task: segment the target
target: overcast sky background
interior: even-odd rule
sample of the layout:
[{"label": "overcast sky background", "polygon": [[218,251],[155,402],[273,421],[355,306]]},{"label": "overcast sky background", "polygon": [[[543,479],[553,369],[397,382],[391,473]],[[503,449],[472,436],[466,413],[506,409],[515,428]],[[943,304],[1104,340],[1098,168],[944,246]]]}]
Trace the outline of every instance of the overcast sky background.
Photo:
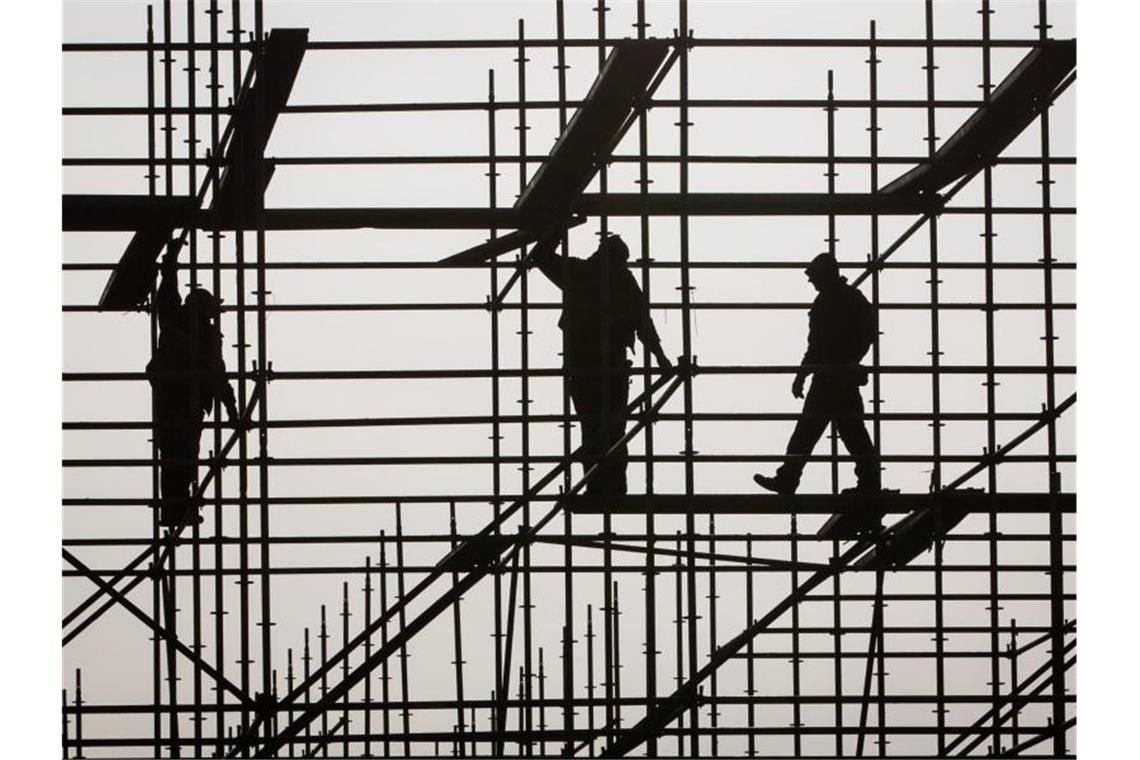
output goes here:
[{"label": "overcast sky background", "polygon": [[[271,271],[270,304],[460,302],[470,307],[456,311],[274,312],[269,315],[268,351],[277,370],[468,369],[489,367],[488,278],[484,270]],[[517,98],[514,49],[478,51],[309,51],[289,104],[485,100],[488,70],[495,71],[498,100]],[[267,3],[264,27],[308,27],[311,40],[513,38],[522,17],[529,37],[554,37],[554,3]],[[473,111],[334,115],[286,114],[278,121],[269,156],[478,155],[487,151],[486,113]],[[487,205],[485,165],[449,166],[281,167],[269,187],[267,207]],[[696,48],[690,56],[690,97],[823,98],[830,68],[837,98],[867,97],[865,49],[752,50]],[[489,414],[489,380],[282,382],[269,387],[273,419]],[[923,3],[693,3],[689,22],[697,37],[864,37],[873,18],[881,38],[923,36]],[[448,496],[490,492],[490,465],[377,467],[281,467],[272,469],[271,495],[439,495],[439,504],[405,506],[408,533],[445,533]],[[274,457],[489,455],[487,426],[273,430],[268,450]],[[793,365],[802,354],[807,313],[796,310],[697,310],[694,317],[694,351],[701,365]],[[693,110],[690,149],[695,154],[825,154],[827,117],[822,110]],[[116,609],[64,651],[66,684],[82,666],[86,699],[95,702],[149,702],[150,648],[146,628]],[[268,260],[432,261],[483,240],[481,231],[361,231],[268,233]],[[693,218],[689,251],[694,261],[807,259],[826,248],[826,218]],[[63,371],[140,371],[148,359],[148,320],[141,314],[67,313],[63,320]],[[328,604],[335,650],[342,581],[349,580],[358,630],[361,577],[338,573],[274,578],[275,668]],[[143,55],[67,53],[62,67],[65,106],[146,104]],[[694,302],[809,302],[814,292],[798,272],[693,270]],[[796,411],[787,376],[701,376],[693,382],[696,412]],[[391,504],[274,508],[271,526],[277,535],[370,534],[395,530]],[[691,191],[826,191],[824,166],[692,166]],[[63,156],[145,156],[146,119],[135,117],[65,117]],[[146,420],[151,402],[144,382],[64,384],[64,420]],[[146,32],[144,3],[65,2],[63,41],[142,41]],[[783,450],[791,422],[699,423],[694,442],[701,454],[776,454]],[[452,696],[451,644],[449,614],[418,635],[410,649],[415,699]],[[489,579],[463,600],[467,695],[488,697],[492,675]],[[896,309],[881,312],[883,364],[926,364],[930,352],[928,310]],[[635,572],[615,576],[621,587],[623,692],[637,695],[643,685],[643,579]],[[148,468],[67,468],[63,475],[64,497],[146,497],[151,493]],[[1010,309],[996,313],[998,364],[1043,364],[1042,312]],[[150,536],[149,514],[137,506],[65,509],[65,537]],[[536,577],[535,643],[546,651],[547,693],[557,695],[562,576]],[[557,291],[536,274],[531,276],[531,367],[558,367]],[[63,454],[70,459],[149,456],[145,431],[67,431]],[[981,364],[985,354],[982,312],[942,313],[944,365]],[[925,93],[922,50],[881,49],[880,98],[922,98]],[[882,155],[918,157],[925,152],[925,112],[886,108],[880,112]],[[938,50],[937,96],[976,99],[982,71],[979,50]],[[996,261],[1035,261],[1042,255],[1039,218],[996,216]],[[144,169],[66,168],[64,192],[144,193]],[[944,261],[981,261],[981,217],[946,215],[939,222],[939,256]],[[676,270],[653,270],[650,298],[667,353],[681,353]],[[359,545],[273,548],[274,565],[361,565],[379,549]],[[994,170],[995,205],[1033,205],[1040,199],[1037,167],[1003,166]],[[699,463],[694,481],[698,493],[748,493],[756,464]],[[129,234],[66,233],[64,262],[113,262]],[[884,411],[928,411],[930,378],[900,374],[883,378]],[[1043,377],[1003,376],[997,394],[998,411],[1036,412],[1046,397]],[[1037,3],[997,2],[991,33],[997,38],[1033,38]],[[936,37],[980,37],[976,3],[935,3]],[[983,376],[962,374],[942,380],[944,411],[984,411]],[[930,295],[925,271],[893,270],[881,277],[884,302],[924,303]],[[667,690],[673,672],[671,576],[659,577],[660,689]],[[851,108],[836,113],[838,155],[867,155],[867,111]],[[882,423],[884,454],[931,451],[926,423]],[[718,577],[720,641],[744,625],[740,576]],[[527,98],[557,97],[553,49],[528,51]],[[837,252],[842,263],[864,262],[870,249],[868,220],[839,218]],[[1000,303],[1040,300],[1041,273],[997,273],[994,298]],[[1074,86],[1052,111],[1052,154],[1075,156]],[[985,423],[951,422],[942,430],[945,453],[978,455],[985,444]],[[985,298],[981,271],[943,272],[942,301],[976,303]],[[67,272],[62,279],[64,304],[94,304],[107,273]],[[1007,464],[998,471],[1001,490],[1046,491],[1046,466]],[[584,95],[597,70],[597,49],[569,50],[568,98]],[[989,662],[953,660],[947,690],[984,693]],[[677,151],[676,109],[657,108],[649,116],[650,151]],[[649,255],[658,262],[678,260],[678,221],[652,219]],[[923,661],[890,674],[888,693],[933,690],[933,664]],[[528,112],[530,152],[543,153],[559,134],[556,110]],[[884,485],[919,494],[927,489],[929,466],[891,463]],[[600,574],[576,578],[576,637],[582,641],[586,605],[601,605]],[[786,531],[787,518],[717,518],[718,533]],[[567,3],[566,33],[571,38],[595,35],[593,3]],[[756,610],[761,613],[789,590],[786,574],[757,574]],[[1057,363],[1075,363],[1074,312],[1057,311]],[[550,414],[561,409],[559,380],[532,381],[532,412]],[[833,691],[830,660],[811,660],[802,667],[805,694]],[[1074,218],[1055,216],[1053,254],[1061,262],[1075,260]],[[768,694],[790,692],[790,666],[763,660],[756,671]],[[518,367],[517,311],[506,311],[500,325],[503,367]],[[669,36],[677,24],[676,3],[649,3],[650,35]],[[1075,206],[1075,167],[1054,166],[1053,204]],[[634,36],[634,3],[610,2],[609,36]],[[1001,616],[1030,625],[1048,621],[1047,603],[1010,603]],[[116,568],[135,553],[129,549],[85,549],[79,556],[96,568]],[[558,426],[532,426],[532,453],[553,455],[562,450]],[[887,614],[891,624],[932,621],[932,605],[896,603]],[[1053,37],[1075,37],[1072,3],[1049,4]],[[842,164],[836,184],[840,193],[869,190],[867,168]],[[682,492],[685,484],[680,463],[655,466],[658,492]],[[983,563],[983,544],[949,541],[947,563]],[[517,166],[499,165],[498,204],[510,206],[519,188]],[[1044,573],[1003,575],[1002,590],[1045,592]],[[498,113],[498,150],[517,154],[516,115]],[[675,454],[683,443],[680,423],[656,425],[656,450]],[[489,507],[467,504],[459,509],[459,531],[476,531],[487,522]],[[608,175],[614,192],[635,192],[636,164],[617,164]],[[895,261],[924,261],[929,253],[925,229],[894,254]],[[599,224],[594,219],[571,233],[571,254],[588,255]],[[887,591],[930,590],[928,575],[896,572]],[[947,604],[948,618],[985,621],[985,601]],[[948,591],[985,591],[984,573],[948,575]],[[654,163],[652,192],[676,190],[677,167]],[[938,114],[938,134],[946,139],[972,110],[946,108]],[[928,706],[890,709],[894,723],[933,723]],[[1025,51],[994,50],[993,81],[998,83]],[[802,491],[828,491],[829,468],[824,462],[810,467]],[[720,694],[742,694],[744,667],[722,668]],[[829,603],[804,604],[802,625],[831,625]],[[147,733],[150,718],[106,720],[103,731]],[[1005,153],[1034,156],[1040,137],[1035,123]],[[431,544],[408,550],[408,564],[433,564],[446,549]],[[1005,516],[1001,530],[1044,530],[1043,518]],[[790,723],[790,707],[758,708],[759,725]],[[1056,300],[1075,301],[1074,273],[1056,272]],[[609,221],[640,254],[637,218]],[[1040,564],[1044,547],[1002,549],[1002,557]],[[416,713],[415,728],[450,727],[453,714]],[[880,239],[889,244],[913,219],[883,218]],[[870,604],[845,603],[844,623],[866,625]],[[89,582],[65,581],[65,609],[90,593]],[[977,706],[952,706],[948,724],[970,723],[981,712]],[[1074,452],[1072,413],[1058,427],[1061,453]],[[804,710],[807,725],[831,725],[831,706]],[[208,103],[207,56],[199,54],[198,103]],[[845,663],[845,691],[862,682],[862,661]],[[534,564],[560,563],[561,549],[537,547]],[[980,650],[989,638],[958,636],[948,647]],[[847,575],[844,591],[869,592],[872,579]],[[644,518],[614,519],[617,532],[641,532]],[[804,751],[830,752],[831,737],[807,737]],[[998,441],[1008,440],[1029,423],[998,423]],[[518,452],[519,428],[506,427],[503,452]],[[721,725],[743,725],[743,709],[725,707]],[[576,517],[576,532],[600,531],[600,518]],[[787,544],[758,545],[760,556],[787,557]],[[183,40],[185,6],[175,3],[174,39]],[[804,648],[830,650],[830,636],[804,637]],[[518,492],[517,470],[503,467],[504,491]],[[631,492],[642,492],[644,467],[630,466]],[[954,204],[980,204],[978,180]],[[659,517],[657,530],[668,536],[684,521]],[[830,548],[806,546],[804,559],[822,562]],[[184,155],[185,119],[177,119],[176,155]],[[501,384],[505,405],[519,398],[517,383]],[[786,648],[788,637],[766,635],[757,645]],[[1065,491],[1076,490],[1074,467],[1062,465]],[[634,130],[616,151],[627,156],[638,149]],[[598,552],[578,550],[575,565],[596,564]],[[231,312],[222,321],[228,347],[237,331]],[[229,55],[223,57],[223,99],[230,95]],[[234,303],[232,271],[225,272],[222,295]],[[1074,377],[1061,375],[1057,399],[1074,389]],[[236,587],[225,599],[234,634]],[[184,73],[175,80],[174,102],[185,100]],[[845,650],[866,647],[863,636],[846,636]],[[676,70],[658,96],[676,96]],[[772,738],[765,751],[783,752],[791,742]],[[908,167],[884,166],[880,185]],[[717,550],[741,555],[743,544],[721,542]],[[707,619],[701,621],[701,652],[709,651]],[[213,536],[213,510],[207,509],[203,537]],[[1043,453],[1043,439],[1033,439],[1021,451]],[[969,466],[947,464],[944,483]],[[889,647],[928,646],[899,636]],[[576,664],[576,684],[585,684],[584,656]],[[977,533],[985,522],[971,519],[960,530]],[[188,177],[175,173],[176,192],[186,192]],[[706,611],[706,579],[700,579],[699,607]],[[801,530],[813,530],[823,518],[803,518]],[[845,463],[840,486],[854,482]],[[913,752],[933,745],[917,737]]]}]

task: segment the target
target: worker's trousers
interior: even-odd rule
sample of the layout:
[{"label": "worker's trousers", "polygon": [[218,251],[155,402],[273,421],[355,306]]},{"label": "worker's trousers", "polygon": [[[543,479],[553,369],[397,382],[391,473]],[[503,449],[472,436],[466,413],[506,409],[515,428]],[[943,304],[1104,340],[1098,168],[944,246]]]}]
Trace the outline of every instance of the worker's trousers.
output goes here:
[{"label": "worker's trousers", "polygon": [[627,493],[626,469],[628,462],[628,447],[624,444],[605,456],[606,452],[624,435],[629,391],[629,363],[623,361],[621,366],[602,373],[571,374],[568,379],[569,393],[580,421],[582,436],[581,459],[586,470],[597,462],[597,470],[586,485],[585,492],[591,495],[621,495]]},{"label": "worker's trousers", "polygon": [[198,407],[197,395],[185,389],[188,383],[175,382],[152,382],[155,407],[155,441],[159,449],[160,465],[161,520],[164,525],[182,522],[191,509],[192,486],[197,476],[200,441],[205,417]]},{"label": "worker's trousers", "polygon": [[855,459],[855,472],[860,490],[879,491],[881,486],[880,459],[865,426],[863,403],[857,380],[844,376],[814,376],[802,412],[786,448],[787,457],[776,473],[777,479],[792,486],[792,491],[798,485],[807,460],[828,424],[832,424],[849,453]]}]

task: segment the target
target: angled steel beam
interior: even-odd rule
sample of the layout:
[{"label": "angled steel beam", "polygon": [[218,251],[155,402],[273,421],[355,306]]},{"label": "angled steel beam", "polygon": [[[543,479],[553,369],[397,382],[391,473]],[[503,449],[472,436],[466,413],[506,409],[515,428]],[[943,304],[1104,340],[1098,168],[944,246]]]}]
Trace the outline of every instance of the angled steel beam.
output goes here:
[{"label": "angled steel beam", "polygon": [[515,207],[534,220],[537,228],[563,217],[569,204],[580,195],[608,159],[614,147],[632,123],[631,116],[637,113],[638,106],[662,80],[672,42],[665,40],[624,40],[615,44],[581,105],[576,111],[554,145],[548,158],[535,173],[517,200]]},{"label": "angled steel beam", "polygon": [[538,240],[549,232],[552,224],[567,226],[565,220],[577,213],[573,208],[584,190],[608,161],[614,149],[632,125],[675,61],[677,52],[666,58],[673,46],[668,40],[622,40],[614,46],[581,105],[563,129],[550,154],[523,189],[513,208],[525,229],[471,248],[442,260],[450,265],[477,265],[518,247]]},{"label": "angled steel beam", "polygon": [[666,726],[700,700],[699,686],[719,667],[735,657],[746,644],[764,630],[821,584],[845,567],[873,544],[869,539],[858,540],[835,560],[832,566],[817,571],[763,616],[750,624],[742,633],[718,647],[705,665],[687,680],[671,695],[659,700],[656,707],[648,711],[645,717],[633,726],[619,733],[618,738],[600,753],[600,757],[622,757],[638,747],[651,736],[660,736]]},{"label": "angled steel beam", "polygon": [[264,159],[264,152],[277,119],[287,103],[308,42],[308,29],[277,28],[270,31],[262,47],[260,56],[255,56],[255,79],[251,87],[245,88],[238,98],[231,119],[232,133],[224,154],[224,167],[210,207],[227,219],[250,221],[254,210],[260,206],[259,198],[269,181],[272,171],[266,167],[261,188],[254,187],[258,166]]},{"label": "angled steel beam", "polygon": [[[1028,740],[1010,749],[1003,752],[999,757],[1017,757],[1024,751],[1055,737],[1055,736],[1068,730],[1076,725],[1076,717],[1068,719],[1061,727],[1051,727],[1047,730]],[[1067,668],[1070,663],[1066,663]]]},{"label": "angled steel beam", "polygon": [[993,163],[996,158],[1055,98],[1076,65],[1076,40],[1051,40],[1043,42],[1030,52],[997,87],[988,101],[973,114],[935,153],[931,162],[916,167],[883,188],[883,193],[934,194],[946,185]]},{"label": "angled steel beam", "polygon": [[[881,270],[885,261],[928,221],[936,216],[936,212],[928,212],[909,227],[887,248],[870,261],[866,269],[852,282],[852,286],[857,286],[874,273]],[[942,196],[941,201],[943,206],[971,181],[985,166],[978,166],[960,178],[954,186]],[[1050,106],[1075,80],[1075,72],[1067,77],[1050,95],[1044,106]]]},{"label": "angled steel beam", "polygon": [[[941,503],[937,500],[955,491],[977,474],[998,463],[1015,448],[1038,432],[1051,424],[1076,402],[1075,392],[1054,409],[1045,410],[1039,420],[997,450],[985,456],[973,467],[956,479],[935,496],[931,495],[931,504],[910,514],[886,530],[883,541],[874,550],[856,563],[856,570],[887,569],[907,564],[960,523],[968,513],[961,502]],[[1058,493],[1038,496],[1040,500],[1061,502],[1063,495]],[[970,492],[984,503],[986,495],[979,491]],[[1072,504],[1075,509],[1075,496],[1071,494]]]},{"label": "angled steel beam", "polygon": [[[856,541],[826,569],[817,571],[763,617],[754,622],[743,632],[719,647],[710,658],[709,662],[692,676],[670,696],[660,701],[655,709],[650,710],[642,720],[624,732],[602,753],[601,757],[621,757],[635,749],[648,739],[650,735],[659,736],[667,725],[700,701],[698,686],[719,667],[734,657],[746,644],[817,587],[836,573],[847,568],[873,567],[875,563],[868,563],[863,555],[876,544],[876,540],[863,538]],[[1075,393],[1054,410],[1047,410],[1043,418],[985,460],[999,460],[1075,403]],[[987,468],[992,461],[984,461],[943,489],[947,492],[958,487],[975,474]],[[868,559],[877,553],[877,549],[867,554]]]},{"label": "angled steel beam", "polygon": [[[978,729],[990,720],[999,711],[1007,705],[1013,706],[1011,710],[999,716],[996,725],[1000,726],[1012,718],[1015,713],[1025,704],[1027,699],[1040,693],[1052,683],[1052,674],[1026,695],[1022,695],[1034,681],[1052,668],[1051,655],[1049,660],[1022,681],[1015,683],[1013,691],[1002,696],[998,706],[990,708],[981,716],[971,724],[970,729]],[[963,732],[946,746],[947,755],[966,740],[973,732],[968,730]],[[985,739],[985,734],[978,734],[972,742],[958,753],[959,757],[967,755]],[[1076,647],[1076,640],[1072,639],[1058,656],[1062,657]],[[1069,632],[1075,629],[1075,621],[1070,621],[1065,630]],[[1065,670],[1075,664],[1075,656],[1066,662]],[[1052,635],[1047,633],[1045,640]]]}]

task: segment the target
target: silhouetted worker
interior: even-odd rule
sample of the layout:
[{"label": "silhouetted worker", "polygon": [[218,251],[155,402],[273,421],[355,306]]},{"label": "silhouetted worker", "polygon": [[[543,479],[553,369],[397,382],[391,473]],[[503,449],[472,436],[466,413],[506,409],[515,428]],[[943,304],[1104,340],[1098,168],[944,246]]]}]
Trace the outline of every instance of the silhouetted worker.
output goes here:
[{"label": "silhouetted worker", "polygon": [[219,300],[206,289],[195,288],[180,301],[175,252],[168,252],[163,258],[161,270],[162,275],[155,302],[159,324],[159,345],[147,367],[147,374],[154,396],[156,442],[160,452],[160,525],[171,528],[195,522],[197,504],[192,499],[191,487],[196,477],[200,440],[205,418],[217,400],[225,406],[230,420],[236,425],[240,424],[233,390],[226,379],[218,319],[220,312]]},{"label": "silhouetted worker", "polygon": [[[582,457],[586,470],[625,434],[631,363],[627,358],[627,349],[633,349],[635,334],[663,369],[671,369],[672,365],[663,350],[649,311],[648,303],[628,267],[629,249],[619,236],[604,237],[595,253],[585,260],[554,255],[560,232],[539,241],[530,259],[563,293],[563,307],[558,325],[563,330],[563,365],[568,378],[568,390],[581,423],[582,435]],[[586,493],[593,495],[619,495],[627,493],[626,472],[629,451],[623,446],[600,461],[597,471],[586,487]]]},{"label": "silhouetted worker", "polygon": [[[787,457],[773,478],[758,474],[753,479],[764,488],[782,494],[792,494],[797,490],[806,461],[829,422],[833,424],[848,451],[855,460],[857,486],[844,492],[872,493],[881,491],[880,461],[863,421],[863,404],[859,388],[867,383],[867,372],[858,365],[874,341],[877,329],[875,310],[858,289],[848,284],[846,278],[840,276],[836,259],[828,254],[819,254],[809,264],[804,272],[819,294],[810,308],[808,345],[792,387],[793,396],[803,398],[804,383],[809,373],[814,375],[803,409],[786,449]],[[826,365],[813,370],[812,365]]]}]

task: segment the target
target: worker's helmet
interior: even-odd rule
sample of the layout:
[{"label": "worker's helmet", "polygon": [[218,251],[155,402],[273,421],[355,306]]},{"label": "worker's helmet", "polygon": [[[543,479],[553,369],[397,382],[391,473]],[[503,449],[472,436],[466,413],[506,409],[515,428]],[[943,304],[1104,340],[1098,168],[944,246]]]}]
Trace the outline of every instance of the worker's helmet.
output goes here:
[{"label": "worker's helmet", "polygon": [[194,288],[185,296],[184,307],[188,309],[200,319],[216,319],[220,316],[221,307],[219,299],[206,289],[200,288]]},{"label": "worker's helmet", "polygon": [[598,250],[598,255],[609,261],[623,263],[628,261],[630,253],[627,244],[617,235],[609,235],[601,240]]},{"label": "worker's helmet", "polygon": [[836,258],[832,255],[827,253],[821,253],[813,258],[804,271],[810,280],[821,275],[825,279],[838,277],[839,270]]}]

